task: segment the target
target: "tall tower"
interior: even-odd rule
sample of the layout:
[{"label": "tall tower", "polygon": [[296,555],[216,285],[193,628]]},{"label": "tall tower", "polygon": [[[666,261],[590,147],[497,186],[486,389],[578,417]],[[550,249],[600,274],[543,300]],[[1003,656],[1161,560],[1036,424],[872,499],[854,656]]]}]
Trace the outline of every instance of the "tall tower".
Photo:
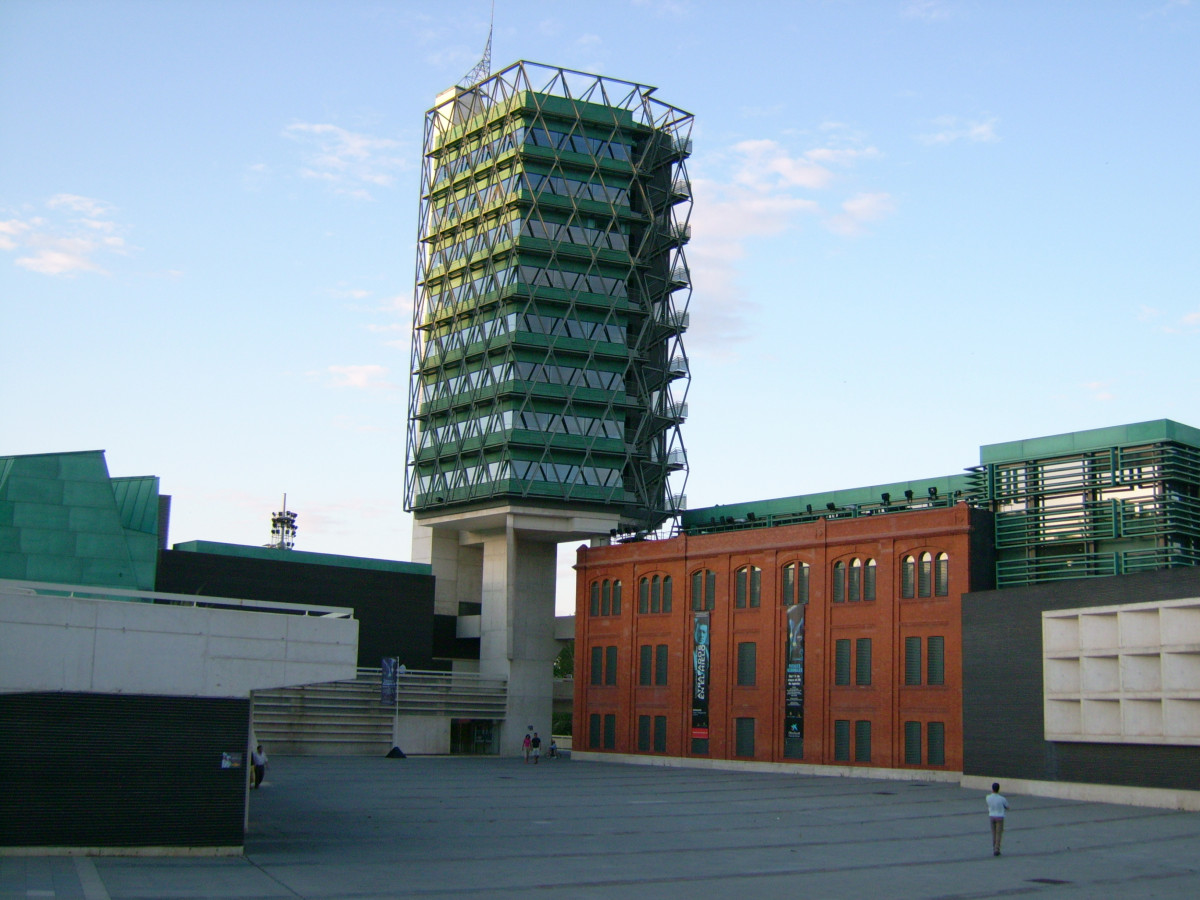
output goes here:
[{"label": "tall tower", "polygon": [[549,728],[556,543],[657,527],[679,510],[687,459],[679,428],[685,416],[689,370],[682,343],[690,285],[683,247],[689,237],[690,190],[685,167],[693,116],[655,99],[652,87],[521,61],[479,82],[446,90],[426,115],[407,446],[406,508],[415,513],[414,557],[434,564],[438,612],[459,613],[459,603],[482,603],[480,671],[509,678],[509,708],[501,748],[513,752],[527,725]]}]

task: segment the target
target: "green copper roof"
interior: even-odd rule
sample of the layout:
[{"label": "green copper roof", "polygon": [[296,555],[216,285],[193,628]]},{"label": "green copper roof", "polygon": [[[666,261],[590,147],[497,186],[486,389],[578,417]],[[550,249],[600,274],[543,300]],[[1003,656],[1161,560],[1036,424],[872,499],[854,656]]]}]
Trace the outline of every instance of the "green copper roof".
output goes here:
[{"label": "green copper roof", "polygon": [[153,475],[143,477],[124,477],[111,479],[113,490],[122,524],[125,528],[147,534],[158,535],[158,513],[159,479]]},{"label": "green copper roof", "polygon": [[0,458],[0,578],[151,590],[154,586],[157,555],[158,482],[156,478],[111,479],[102,450],[38,454]]},{"label": "green copper roof", "polygon": [[[952,475],[788,497],[714,506],[685,511],[681,516],[681,526],[686,530],[721,523],[722,517],[729,524],[751,521],[763,521],[800,516],[821,516],[830,513],[828,505],[832,503],[837,510],[861,507],[890,508],[898,512],[910,504],[906,491],[912,491],[912,504],[928,508],[931,488],[937,491],[933,496],[941,506],[956,500],[956,492],[967,493],[971,486],[967,475]],[[882,498],[885,492],[889,498],[886,505]]]},{"label": "green copper roof", "polygon": [[432,575],[432,566],[427,564],[291,550],[281,550],[273,548],[205,541],[191,541],[172,545],[174,550],[255,559],[372,570],[421,575]]},{"label": "green copper roof", "polygon": [[1072,455],[1078,453],[1117,447],[1165,442],[1176,442],[1200,448],[1200,430],[1168,419],[1150,421],[982,446],[980,450],[980,464],[1024,461]]}]

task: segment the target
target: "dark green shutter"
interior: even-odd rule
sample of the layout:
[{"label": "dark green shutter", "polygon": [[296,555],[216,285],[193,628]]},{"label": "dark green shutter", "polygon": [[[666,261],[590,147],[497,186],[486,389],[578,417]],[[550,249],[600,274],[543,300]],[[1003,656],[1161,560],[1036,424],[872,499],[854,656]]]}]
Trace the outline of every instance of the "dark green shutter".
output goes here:
[{"label": "dark green shutter", "polygon": [[850,722],[847,720],[836,720],[834,723],[834,761],[850,762]]},{"label": "dark green shutter", "polygon": [[927,752],[927,760],[929,765],[945,765],[945,727],[943,722],[930,722],[927,726],[928,747]]},{"label": "dark green shutter", "polygon": [[851,643],[849,639],[838,639],[835,643],[835,685],[842,686],[850,684]]},{"label": "dark green shutter", "polygon": [[871,684],[872,661],[871,654],[871,638],[861,638],[856,640],[856,685],[867,686]]},{"label": "dark green shutter", "polygon": [[739,757],[753,757],[755,753],[755,718],[735,718],[735,755]]},{"label": "dark green shutter", "polygon": [[907,637],[904,642],[905,650],[904,664],[905,668],[905,685],[922,685],[921,676],[922,671],[921,660],[921,647],[922,639],[918,637]]},{"label": "dark green shutter", "polygon": [[922,727],[920,721],[907,721],[904,725],[904,760],[906,765],[920,765],[922,760],[921,743],[921,737]]},{"label": "dark green shutter", "polygon": [[928,655],[927,666],[927,685],[943,685],[945,680],[944,673],[945,664],[944,655],[944,637],[931,635],[928,639],[927,650]]},{"label": "dark green shutter", "polygon": [[599,686],[603,684],[603,658],[604,650],[601,646],[596,646],[591,649],[590,680],[590,684],[594,686]]},{"label": "dark green shutter", "polygon": [[668,645],[662,644],[656,646],[655,651],[655,670],[654,681],[656,685],[663,686],[668,685]]},{"label": "dark green shutter", "polygon": [[737,685],[742,686],[756,686],[756,642],[742,642],[737,644]]},{"label": "dark green shutter", "polygon": [[871,762],[871,722],[867,720],[860,720],[855,722],[855,750],[854,757],[856,762]]}]

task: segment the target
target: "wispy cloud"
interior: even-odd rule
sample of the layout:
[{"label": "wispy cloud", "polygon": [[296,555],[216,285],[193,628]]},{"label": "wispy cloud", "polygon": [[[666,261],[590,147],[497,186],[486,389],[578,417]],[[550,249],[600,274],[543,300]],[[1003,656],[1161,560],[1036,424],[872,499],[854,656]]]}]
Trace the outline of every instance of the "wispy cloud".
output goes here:
[{"label": "wispy cloud", "polygon": [[1168,314],[1160,309],[1143,305],[1137,311],[1137,321],[1154,325],[1154,330],[1166,334],[1182,334],[1200,331],[1200,310],[1190,312],[1168,319]]},{"label": "wispy cloud", "polygon": [[838,234],[849,236],[859,235],[865,231],[868,223],[879,221],[895,211],[895,201],[889,193],[859,193],[841,203],[841,211],[825,219],[826,227]]},{"label": "wispy cloud", "polygon": [[372,364],[365,365],[332,365],[327,368],[333,386],[363,390],[391,388],[396,386],[387,380],[388,369],[384,366]]},{"label": "wispy cloud", "polygon": [[352,131],[328,123],[295,123],[285,128],[284,135],[304,147],[304,161],[299,170],[301,177],[322,181],[335,193],[357,199],[373,200],[372,190],[392,187],[395,182],[395,173],[407,167],[408,163],[399,151],[403,146],[400,141]]},{"label": "wispy cloud", "polygon": [[113,255],[127,255],[130,251],[123,234],[128,230],[112,217],[113,207],[106,202],[74,194],[60,193],[45,200],[40,211],[27,207],[16,217],[0,221],[0,250],[18,254],[14,259],[14,264],[30,271],[53,276],[73,276],[83,273],[109,274],[100,260]]},{"label": "wispy cloud", "polygon": [[1000,139],[996,132],[997,116],[971,120],[952,116],[943,116],[935,119],[930,123],[935,130],[917,135],[917,140],[929,146],[942,145],[962,141],[973,143],[983,143],[994,142]]},{"label": "wispy cloud", "polygon": [[750,336],[749,322],[758,307],[740,285],[740,265],[747,254],[746,241],[782,235],[805,220],[817,222],[836,235],[850,237],[864,233],[869,223],[879,221],[895,210],[896,204],[890,194],[860,192],[841,200],[831,211],[817,196],[826,196],[842,184],[847,171],[862,162],[880,158],[882,153],[842,124],[830,122],[820,129],[821,143],[798,152],[773,139],[743,140],[704,162],[704,168],[721,174],[693,179],[693,238],[688,250],[692,281],[697,287],[693,302],[703,306],[704,314],[690,334],[689,346],[714,355],[733,356],[732,346]]},{"label": "wispy cloud", "polygon": [[1114,399],[1115,395],[1109,389],[1112,383],[1109,381],[1091,381],[1083,384],[1083,388],[1089,393],[1092,399],[1101,402],[1106,402]]},{"label": "wispy cloud", "polygon": [[944,0],[909,0],[902,9],[902,16],[909,18],[915,18],[930,21],[942,20],[950,17],[951,13],[950,5]]},{"label": "wispy cloud", "polygon": [[1191,5],[1191,0],[1165,0],[1167,1],[1154,9],[1142,14],[1141,18],[1145,19],[1155,16],[1167,16]]}]

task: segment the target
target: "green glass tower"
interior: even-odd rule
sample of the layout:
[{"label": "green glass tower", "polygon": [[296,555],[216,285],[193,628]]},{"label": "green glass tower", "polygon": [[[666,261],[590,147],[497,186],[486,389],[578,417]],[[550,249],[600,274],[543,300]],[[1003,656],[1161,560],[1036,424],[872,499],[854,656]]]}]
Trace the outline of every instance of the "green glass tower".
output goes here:
[{"label": "green glass tower", "polygon": [[[489,76],[484,62],[460,85],[441,94],[426,115],[407,442],[406,508],[415,513],[412,559],[432,565],[437,613],[478,617],[479,672],[507,680],[506,714],[500,726],[500,751],[515,754],[527,729],[549,731],[552,703],[557,544],[657,529],[680,509],[687,468],[681,429],[690,374],[682,343],[690,285],[685,255],[691,202],[686,165],[693,116],[656,99],[653,87],[523,61]],[[474,622],[459,618],[462,636],[474,636]]]},{"label": "green glass tower", "polygon": [[509,501],[615,513],[620,531],[654,529],[678,510],[687,460],[680,432],[690,371],[682,343],[690,285],[683,248],[689,235],[690,188],[685,167],[693,116],[654,98],[652,87],[520,61],[475,84],[444,92],[426,116],[407,450],[406,506],[417,513],[478,509]]}]

